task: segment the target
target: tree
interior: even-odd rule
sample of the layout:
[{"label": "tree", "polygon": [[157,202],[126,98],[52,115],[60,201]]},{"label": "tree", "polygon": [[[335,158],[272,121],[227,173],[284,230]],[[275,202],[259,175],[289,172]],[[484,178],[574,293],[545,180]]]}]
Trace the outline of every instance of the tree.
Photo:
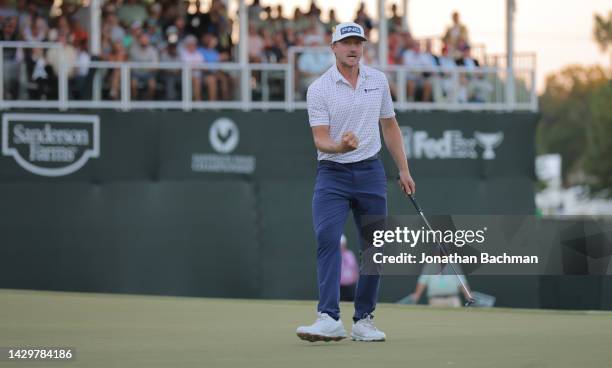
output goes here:
[{"label": "tree", "polygon": [[[584,184],[573,182],[569,179],[573,174],[584,172],[583,165],[587,143],[587,134],[592,118],[590,101],[594,93],[609,82],[605,70],[599,66],[588,67],[576,66],[569,66],[554,74],[547,76],[545,91],[540,97],[541,118],[537,133],[537,143],[538,153],[559,153],[562,157],[562,171],[565,185]],[[610,156],[599,159],[610,160]]]},{"label": "tree", "polygon": [[588,183],[593,192],[604,191],[608,196],[612,196],[612,92],[612,81],[609,82],[600,88],[593,94],[590,105],[592,113],[592,116],[587,133],[587,150],[585,160],[585,171],[593,179]]},{"label": "tree", "polygon": [[[599,14],[595,14],[594,19],[593,35],[597,43],[600,47],[603,53],[607,51],[608,47],[612,47],[612,11],[610,11],[608,15],[608,20]],[[611,54],[611,63],[612,61],[612,52]]]}]

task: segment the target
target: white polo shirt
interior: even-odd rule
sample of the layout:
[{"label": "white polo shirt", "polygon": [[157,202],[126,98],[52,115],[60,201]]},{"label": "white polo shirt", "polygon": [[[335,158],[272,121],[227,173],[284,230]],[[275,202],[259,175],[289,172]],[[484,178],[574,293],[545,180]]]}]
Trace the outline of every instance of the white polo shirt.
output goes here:
[{"label": "white polo shirt", "polygon": [[328,160],[340,163],[348,163],[360,161],[373,156],[379,152],[381,147],[379,124],[379,118],[389,118],[395,116],[388,82],[384,73],[364,65],[359,65],[359,74],[356,89],[343,77],[335,64],[309,86],[307,94],[307,104],[310,126],[329,125],[330,137],[336,142],[340,142],[342,134],[351,130],[357,137],[359,141],[359,147],[352,152],[333,154],[318,152],[318,160]]}]

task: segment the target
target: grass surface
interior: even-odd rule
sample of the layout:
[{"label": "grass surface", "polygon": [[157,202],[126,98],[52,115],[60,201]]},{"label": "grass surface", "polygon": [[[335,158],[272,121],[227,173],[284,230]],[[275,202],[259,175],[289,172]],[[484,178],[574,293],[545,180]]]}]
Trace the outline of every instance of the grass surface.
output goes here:
[{"label": "grass surface", "polygon": [[[101,294],[0,290],[0,347],[17,346],[67,346],[76,348],[76,360],[72,362],[0,362],[1,367],[283,367],[291,368],[318,367],[413,367],[417,368],[440,367],[566,367],[579,368],[612,366],[612,313],[493,309],[434,309],[426,307],[380,304],[376,313],[376,325],[387,334],[388,341],[380,343],[366,343],[347,340],[337,343],[309,343],[297,339],[295,329],[299,324],[311,324],[315,318],[315,302],[187,298]],[[342,304],[345,327],[350,332],[351,304]]]}]

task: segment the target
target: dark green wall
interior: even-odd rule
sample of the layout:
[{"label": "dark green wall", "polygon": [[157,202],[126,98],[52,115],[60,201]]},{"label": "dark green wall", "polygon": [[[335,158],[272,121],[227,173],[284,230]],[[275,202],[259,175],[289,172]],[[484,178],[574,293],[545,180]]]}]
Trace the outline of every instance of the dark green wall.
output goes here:
[{"label": "dark green wall", "polygon": [[[316,158],[305,113],[263,112],[85,112],[78,113],[99,115],[101,123],[100,157],[90,159],[82,169],[67,176],[52,178],[33,175],[17,165],[13,157],[0,156],[0,288],[16,288],[225,297],[316,298],[315,245],[311,222],[311,197],[316,165]],[[476,147],[477,159],[411,159],[410,164],[417,183],[419,200],[428,214],[530,214],[534,213],[533,178],[535,114],[433,113],[408,113],[397,115],[400,125],[423,131],[438,140],[446,130],[458,130],[468,139],[476,132],[504,132],[504,141],[495,150],[496,160],[482,160],[482,148]],[[536,276],[477,276],[471,281],[474,288],[497,296],[499,305],[522,307],[565,307],[559,296],[589,286],[589,295],[598,295],[587,303],[570,307],[610,308],[609,280],[599,277],[595,283],[587,279],[571,284],[554,277],[549,281]],[[257,166],[252,174],[204,173],[191,171],[191,154],[216,154],[209,140],[210,125],[219,117],[230,117],[239,128],[240,142],[229,155],[255,156]],[[392,214],[414,214],[412,209],[396,188],[392,161],[383,147],[383,156],[389,179],[389,209]],[[414,286],[415,277],[384,277],[381,300],[393,301],[407,294]],[[349,240],[356,239],[353,224],[346,223]],[[541,291],[546,282],[546,294]]]}]

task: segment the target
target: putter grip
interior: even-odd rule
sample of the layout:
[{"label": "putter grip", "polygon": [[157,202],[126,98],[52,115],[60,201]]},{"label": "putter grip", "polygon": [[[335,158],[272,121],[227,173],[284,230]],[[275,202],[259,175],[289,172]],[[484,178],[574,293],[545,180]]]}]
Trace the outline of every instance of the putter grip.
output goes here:
[{"label": "putter grip", "polygon": [[416,200],[416,199],[412,194],[408,194],[408,196],[412,202],[417,211],[417,212],[421,213],[423,212],[421,208]]}]

